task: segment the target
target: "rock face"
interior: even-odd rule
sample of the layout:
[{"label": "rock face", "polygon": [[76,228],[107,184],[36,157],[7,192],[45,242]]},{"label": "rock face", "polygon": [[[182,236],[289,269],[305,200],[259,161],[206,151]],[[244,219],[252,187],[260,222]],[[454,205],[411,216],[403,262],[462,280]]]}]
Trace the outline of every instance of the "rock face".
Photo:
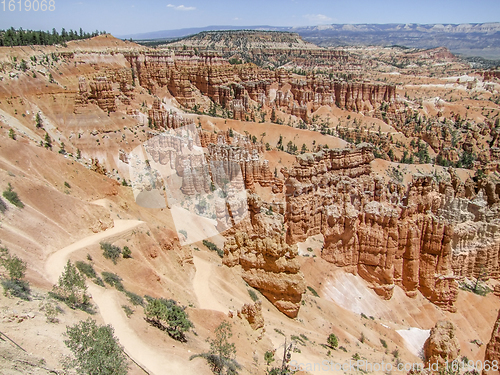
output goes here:
[{"label": "rock face", "polygon": [[[370,145],[360,144],[355,149],[327,150],[314,154],[301,154],[291,170],[282,169],[286,179],[286,205],[287,243],[291,245],[303,240],[312,235],[323,234],[325,242],[321,257],[351,272],[357,273],[372,284],[373,289],[384,298],[391,298],[395,284],[401,286],[409,296],[415,296],[418,289],[429,300],[447,310],[453,311],[457,293],[456,277],[460,276],[477,277],[481,269],[496,277],[498,273],[498,240],[497,207],[498,197],[495,192],[497,184],[493,181],[476,183],[470,179],[466,184],[459,181],[453,171],[445,178],[439,181],[430,175],[416,175],[407,187],[394,180],[384,181],[383,178],[372,173],[370,163],[374,159]],[[489,192],[488,200],[482,197]]]},{"label": "rock face", "polygon": [[491,365],[492,361],[497,361],[497,363],[500,363],[500,311],[495,323],[489,343],[487,345],[485,355],[485,364],[487,360]]},{"label": "rock face", "polygon": [[[232,112],[233,119],[255,118],[258,105],[276,105],[280,110],[297,116],[306,121],[311,112],[323,105],[340,107],[356,111],[370,112],[379,107],[383,102],[391,104],[395,101],[396,90],[394,85],[383,85],[370,83],[344,82],[318,78],[313,74],[307,76],[305,80],[292,78],[291,73],[281,70],[273,71],[260,68],[253,64],[231,64],[213,52],[201,52],[195,55],[193,51],[163,51],[129,54],[125,55],[133,72],[133,76],[138,76],[139,84],[154,93],[158,87],[167,87],[180,104],[190,109],[195,106],[195,90],[208,97],[215,103]],[[275,95],[271,95],[271,85],[279,86]],[[332,58],[337,58],[336,53],[322,51]]]},{"label": "rock face", "polygon": [[436,363],[440,364],[444,364],[446,361],[451,362],[459,356],[460,352],[460,345],[458,339],[455,334],[455,326],[450,321],[438,321],[432,330],[429,337],[424,344],[424,354],[427,365]]},{"label": "rock face", "polygon": [[262,314],[262,301],[258,301],[253,304],[244,304],[241,310],[238,310],[237,315],[240,318],[245,318],[249,323],[252,329],[256,330],[260,328],[264,327],[264,318]]},{"label": "rock face", "polygon": [[96,103],[104,112],[112,112],[116,111],[116,95],[114,94],[111,81],[105,76],[94,76],[92,80],[87,84],[85,77],[79,77],[79,91],[76,97],[75,102],[76,105],[86,105],[89,101]]},{"label": "rock face", "polygon": [[234,228],[234,235],[227,240],[224,247],[224,254],[223,263],[230,267],[241,266],[243,279],[251,286],[257,289],[267,298],[282,312],[292,318],[297,316],[300,306],[301,297],[305,290],[305,284],[297,258],[298,252],[296,245],[288,245],[285,241],[283,234],[283,216],[277,213],[261,212],[262,203],[256,194],[249,197],[250,216],[249,220]]}]

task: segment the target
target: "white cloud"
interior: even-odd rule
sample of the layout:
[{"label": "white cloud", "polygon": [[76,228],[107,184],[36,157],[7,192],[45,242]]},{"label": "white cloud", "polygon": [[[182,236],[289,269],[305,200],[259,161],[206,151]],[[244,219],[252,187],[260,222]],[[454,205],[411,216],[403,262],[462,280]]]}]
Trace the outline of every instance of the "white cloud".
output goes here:
[{"label": "white cloud", "polygon": [[196,10],[196,7],[182,5],[178,5],[178,6],[172,4],[168,4],[167,7],[172,8],[175,10],[182,11],[191,11]]},{"label": "white cloud", "polygon": [[333,20],[332,18],[322,14],[308,14],[303,16],[311,22],[321,24],[321,23],[325,24],[324,23],[332,22]]}]

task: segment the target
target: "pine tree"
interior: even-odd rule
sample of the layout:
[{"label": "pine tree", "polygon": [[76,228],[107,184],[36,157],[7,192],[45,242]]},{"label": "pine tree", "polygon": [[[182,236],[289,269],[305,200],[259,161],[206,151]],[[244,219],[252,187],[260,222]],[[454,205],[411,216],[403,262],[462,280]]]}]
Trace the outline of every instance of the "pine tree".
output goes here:
[{"label": "pine tree", "polygon": [[37,128],[41,128],[42,126],[42,121],[39,111],[36,115],[36,120],[35,118],[36,126]]},{"label": "pine tree", "polygon": [[74,357],[71,362],[76,368],[80,374],[93,375],[107,374],[124,375],[128,374],[128,367],[127,358],[117,339],[114,335],[114,330],[110,325],[98,326],[95,320],[89,318],[85,321],[81,321],[73,326],[67,326],[65,335],[67,338],[64,342],[71,351]]}]

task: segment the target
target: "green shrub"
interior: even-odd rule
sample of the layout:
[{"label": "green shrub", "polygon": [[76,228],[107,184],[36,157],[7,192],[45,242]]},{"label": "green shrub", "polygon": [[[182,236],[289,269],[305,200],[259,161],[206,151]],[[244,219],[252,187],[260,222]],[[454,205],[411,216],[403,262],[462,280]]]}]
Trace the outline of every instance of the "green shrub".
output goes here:
[{"label": "green shrub", "polygon": [[359,354],[359,353],[356,352],[356,353],[352,355],[352,359],[356,361],[360,360],[361,358]]},{"label": "green shrub", "polygon": [[29,283],[24,280],[2,279],[1,283],[4,290],[4,295],[8,297],[10,296],[19,298],[28,301],[32,298],[30,298],[31,289],[30,291]]},{"label": "green shrub", "polygon": [[275,359],[274,356],[274,352],[272,351],[266,351],[264,355],[264,360],[265,360],[267,365],[269,366]]},{"label": "green shrub", "polygon": [[280,329],[276,328],[274,329],[275,331],[276,332],[281,335],[285,336],[285,334]]},{"label": "green shrub", "polygon": [[336,335],[332,333],[333,334],[330,334],[327,340],[328,345],[332,348],[335,349],[338,347],[338,339]]},{"label": "green shrub", "polygon": [[128,371],[127,357],[114,334],[114,330],[110,325],[98,326],[95,321],[89,318],[85,321],[81,321],[75,325],[67,327],[65,335],[67,338],[64,342],[71,351],[74,356],[71,361],[70,364],[76,367],[79,374],[94,375],[102,375],[106,374],[121,375],[126,375]]},{"label": "green shrub", "polygon": [[128,305],[122,305],[122,309],[123,309],[128,319],[129,317],[130,319],[130,316],[134,313],[134,309],[133,311]]},{"label": "green shrub", "polygon": [[209,241],[205,240],[203,240],[203,245],[206,246],[209,250],[217,252],[217,253],[221,258],[224,256],[224,252],[223,250],[219,248],[213,243]]},{"label": "green shrub", "polygon": [[7,191],[6,189],[3,193],[4,198],[6,198],[9,202],[17,207],[22,208],[24,208],[24,205],[19,198],[18,195],[13,189],[10,183],[8,185]]},{"label": "green shrub", "polygon": [[369,318],[363,313],[362,313],[360,314],[362,318],[367,319]]},{"label": "green shrub", "polygon": [[144,299],[140,296],[134,293],[129,291],[125,291],[125,293],[131,303],[136,306],[141,305],[139,306],[144,306]]},{"label": "green shrub", "polygon": [[64,184],[65,187],[67,188],[71,188],[70,184],[69,183],[65,181]]},{"label": "green shrub", "polygon": [[62,311],[62,310],[56,303],[50,302],[48,302],[43,305],[43,310],[45,311],[46,321],[49,323],[58,323],[59,321],[57,317]]},{"label": "green shrub", "polygon": [[310,286],[307,286],[307,289],[314,295],[312,296],[319,297],[318,293]]},{"label": "green shrub", "polygon": [[121,248],[120,248],[109,243],[101,242],[100,244],[101,248],[103,251],[103,256],[108,259],[112,260],[114,264],[116,264],[122,251]]},{"label": "green shrub", "polygon": [[122,278],[115,274],[107,271],[101,273],[103,279],[106,283],[120,291],[125,291],[125,289],[122,283]]},{"label": "green shrub", "polygon": [[0,211],[3,215],[7,209],[8,208],[5,202],[0,198]]},{"label": "green shrub", "polygon": [[128,246],[124,246],[122,254],[123,258],[132,258],[131,253],[131,251]]},{"label": "green shrub", "polygon": [[386,350],[388,346],[385,340],[384,339],[380,339],[380,341],[382,345]]},{"label": "green shrub", "polygon": [[58,283],[53,288],[51,294],[56,298],[65,302],[70,308],[75,309],[77,308],[90,313],[93,312],[90,302],[90,297],[86,294],[87,288],[85,281],[85,277],[69,259],[63,272],[59,278]]},{"label": "green shrub", "polygon": [[158,299],[154,298],[149,300],[145,310],[146,319],[149,323],[158,328],[167,332],[174,339],[182,342],[186,342],[185,334],[193,325],[183,307],[179,306],[176,301],[169,299]]},{"label": "green shrub", "polygon": [[94,279],[93,280],[95,284],[105,288],[106,287],[104,282],[101,277],[97,277]]},{"label": "green shrub", "polygon": [[92,264],[87,263],[82,261],[77,261],[75,264],[78,270],[85,275],[90,278],[95,278],[98,276],[97,275],[92,265]]},{"label": "green shrub", "polygon": [[231,326],[227,321],[223,321],[215,330],[215,337],[213,340],[209,340],[210,345],[210,349],[208,353],[203,353],[190,356],[190,360],[197,358],[202,358],[206,360],[214,374],[225,374],[238,375],[238,370],[242,368],[235,359],[236,351],[235,344],[228,341],[232,336],[232,331]]},{"label": "green shrub", "polygon": [[31,291],[28,282],[24,280],[25,274],[27,267],[26,263],[16,255],[12,256],[7,248],[0,248],[0,264],[5,270],[8,275],[8,278],[3,278],[1,281],[5,296],[11,296],[20,298],[26,300],[30,300],[30,293]]},{"label": "green shrub", "polygon": [[248,289],[248,292],[251,298],[255,303],[259,298],[257,295],[254,290],[250,289]]}]

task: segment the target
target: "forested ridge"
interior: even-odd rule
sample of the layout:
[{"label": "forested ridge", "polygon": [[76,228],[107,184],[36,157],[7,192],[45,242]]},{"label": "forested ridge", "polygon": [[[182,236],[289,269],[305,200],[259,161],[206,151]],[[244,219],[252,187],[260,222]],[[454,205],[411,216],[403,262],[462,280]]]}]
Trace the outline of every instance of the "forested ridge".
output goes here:
[{"label": "forested ridge", "polygon": [[73,40],[86,39],[107,33],[104,31],[99,31],[97,30],[91,33],[85,32],[80,28],[78,32],[71,30],[67,31],[62,27],[60,34],[54,27],[51,32],[49,31],[22,30],[22,28],[16,29],[12,27],[7,30],[0,30],[0,46],[13,46],[36,45],[45,45],[64,44],[65,42]]}]

